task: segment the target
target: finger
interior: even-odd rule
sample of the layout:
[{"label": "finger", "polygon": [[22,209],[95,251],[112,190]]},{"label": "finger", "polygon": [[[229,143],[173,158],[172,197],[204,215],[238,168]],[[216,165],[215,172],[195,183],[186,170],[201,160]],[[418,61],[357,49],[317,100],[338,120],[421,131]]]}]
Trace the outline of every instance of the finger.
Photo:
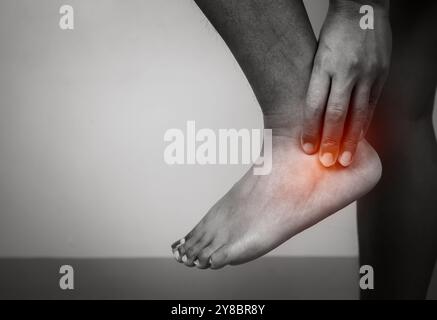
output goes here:
[{"label": "finger", "polygon": [[339,159],[339,163],[343,166],[349,166],[352,162],[362,132],[369,112],[369,98],[371,85],[363,82],[357,84],[353,92],[347,121],[346,121]]},{"label": "finger", "polygon": [[320,155],[319,155],[321,163],[326,167],[334,165],[337,160],[338,155],[343,133],[344,125],[348,110],[350,97],[353,86],[353,82],[334,78],[332,81],[331,90],[326,109],[323,126],[323,132],[320,149]]},{"label": "finger", "polygon": [[363,139],[366,135],[370,126],[373,116],[375,110],[378,102],[382,93],[383,88],[385,83],[386,77],[382,77],[376,81],[372,87],[370,94],[369,101],[369,112],[364,124],[361,139]]},{"label": "finger", "polygon": [[322,129],[322,122],[330,84],[330,78],[328,74],[322,71],[317,71],[313,70],[313,71],[309,85],[306,100],[306,105],[304,109],[304,113],[303,126],[301,140],[303,150],[308,154],[312,154],[317,152]]}]

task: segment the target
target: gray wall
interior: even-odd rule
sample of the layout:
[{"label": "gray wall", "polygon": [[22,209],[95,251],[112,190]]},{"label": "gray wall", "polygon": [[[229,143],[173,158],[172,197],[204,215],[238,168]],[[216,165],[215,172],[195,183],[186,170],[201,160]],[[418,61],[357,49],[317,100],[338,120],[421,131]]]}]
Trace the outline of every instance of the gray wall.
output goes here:
[{"label": "gray wall", "polygon": [[[0,8],[0,256],[168,256],[171,241],[185,234],[204,214],[207,210],[247,170],[246,166],[186,166],[168,167],[163,160],[163,133],[170,128],[184,128],[186,120],[196,120],[197,127],[224,128],[258,128],[262,126],[260,110],[247,83],[226,47],[191,0],[67,0],[1,0]],[[357,244],[354,205],[303,233],[276,250],[273,254],[292,255],[357,255]],[[64,2],[74,6],[76,27],[75,31],[62,31],[58,28],[59,8]],[[319,29],[327,6],[327,1],[313,1],[307,3],[315,30]]]}]

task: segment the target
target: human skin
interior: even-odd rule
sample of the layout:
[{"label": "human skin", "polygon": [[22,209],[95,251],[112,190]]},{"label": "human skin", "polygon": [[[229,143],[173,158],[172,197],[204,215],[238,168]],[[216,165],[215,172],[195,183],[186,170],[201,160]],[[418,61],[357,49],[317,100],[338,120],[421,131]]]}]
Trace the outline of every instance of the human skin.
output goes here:
[{"label": "human skin", "polygon": [[[375,112],[367,137],[382,158],[384,169],[382,180],[370,193],[358,199],[358,223],[360,247],[360,264],[373,265],[375,272],[375,289],[362,291],[362,298],[425,298],[437,254],[437,204],[434,195],[437,185],[437,148],[432,122],[433,103],[437,81],[437,19],[437,1],[428,1],[415,8],[408,0],[397,0],[391,8],[394,42],[391,72]],[[299,190],[298,178],[315,160],[301,152],[300,145],[294,133],[300,125],[300,109],[310,74],[311,62],[306,59],[315,52],[315,38],[309,31],[306,19],[299,18],[303,11],[299,1],[274,1],[268,12],[261,6],[248,11],[245,5],[257,1],[197,0],[199,5],[222,36],[236,58],[251,85],[263,111],[266,126],[274,130],[279,152],[285,157],[275,156],[281,165],[273,168],[284,181],[281,188],[267,175],[253,198],[247,193],[238,201],[230,201],[229,197],[219,201],[218,208],[201,221],[185,238],[185,245],[179,247],[180,251],[187,254],[186,265],[193,266],[197,255],[201,268],[207,267],[211,245],[202,242],[206,235],[216,235],[224,232],[237,237],[244,233],[234,228],[230,222],[241,216],[241,226],[247,226],[249,222],[259,222],[264,232],[256,238],[263,244],[269,244],[265,236],[276,236],[286,223],[281,223],[276,229],[266,226],[264,219],[267,213],[270,219],[292,217],[301,210],[278,211],[276,205],[292,205],[303,198],[292,191],[280,202],[277,196],[287,186]],[[348,168],[326,168],[327,186],[314,194],[351,196],[351,188],[363,183],[363,179],[345,176],[344,182],[340,182],[340,176],[329,177],[330,170],[349,174],[360,161],[358,156]],[[236,251],[221,250],[218,267],[240,261],[227,259]],[[323,209],[312,218],[320,219],[327,198],[316,200],[314,208]],[[246,249],[238,251],[237,258],[254,258],[253,254]],[[256,211],[261,207],[259,200],[267,201],[272,197],[269,210]],[[332,187],[346,184],[345,191],[333,192]],[[240,186],[247,186],[246,181],[240,181],[234,189],[241,192]],[[292,171],[297,166],[296,174],[286,175],[287,169]],[[376,172],[371,167],[362,178]],[[302,181],[309,182],[308,176],[303,176]],[[222,210],[228,204],[233,210]],[[253,207],[246,211],[244,203]],[[254,176],[247,176],[252,185]],[[293,7],[284,9],[286,2]],[[198,234],[198,242],[192,240]],[[226,245],[231,243],[224,237]],[[325,180],[318,179],[318,185]],[[260,216],[252,216],[255,211]],[[268,5],[266,1],[259,2]]]},{"label": "human skin", "polygon": [[362,298],[369,299],[425,299],[437,256],[437,202],[435,197],[437,188],[437,146],[432,114],[434,108],[437,83],[437,1],[412,2],[407,0],[391,1],[390,16],[393,33],[393,49],[390,73],[377,106],[366,138],[375,148],[382,161],[383,171],[381,180],[370,193],[358,200],[357,214],[359,237],[360,265],[370,265],[374,268],[375,278],[375,288],[371,290],[361,290]]},{"label": "human skin", "polygon": [[377,183],[381,172],[380,162],[376,153],[366,141],[360,142],[355,162],[347,170],[339,165],[328,169],[322,166],[316,156],[303,153],[300,147],[300,137],[303,107],[316,47],[316,40],[302,2],[298,0],[195,0],[199,7],[225,41],[251,86],[263,112],[265,128],[272,130],[272,169],[269,175],[257,176],[250,170],[215,204],[189,233],[172,245],[173,254],[178,261],[190,267],[217,269],[229,265],[244,263],[262,256],[293,236],[334,213],[366,193]]},{"label": "human skin", "polygon": [[[322,29],[313,65],[312,74],[307,93],[302,134],[302,148],[306,153],[311,154],[318,152],[321,163],[327,167],[334,165],[337,161],[344,166],[350,166],[359,141],[364,136],[371,119],[374,108],[379,97],[388,72],[391,52],[391,32],[388,14],[389,7],[388,0],[367,1],[349,0],[331,0],[327,17]],[[374,29],[361,29],[359,22],[361,17],[360,9],[363,4],[371,4],[374,9]]]}]

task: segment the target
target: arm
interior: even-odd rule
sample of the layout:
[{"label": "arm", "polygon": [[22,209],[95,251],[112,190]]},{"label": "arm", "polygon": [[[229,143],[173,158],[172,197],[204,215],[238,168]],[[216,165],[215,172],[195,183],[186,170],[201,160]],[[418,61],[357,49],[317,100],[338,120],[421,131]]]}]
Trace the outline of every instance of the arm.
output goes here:
[{"label": "arm", "polygon": [[[366,132],[374,108],[379,97],[388,72],[391,50],[391,32],[388,15],[389,5],[389,0],[331,0],[328,14],[323,26],[315,59],[307,95],[302,136],[302,145],[305,152],[311,154],[319,151],[322,164],[328,167],[338,162],[344,166],[348,166],[352,161],[357,145]],[[361,29],[360,20],[363,15],[360,11],[361,6],[367,4],[374,8],[374,29]]]}]

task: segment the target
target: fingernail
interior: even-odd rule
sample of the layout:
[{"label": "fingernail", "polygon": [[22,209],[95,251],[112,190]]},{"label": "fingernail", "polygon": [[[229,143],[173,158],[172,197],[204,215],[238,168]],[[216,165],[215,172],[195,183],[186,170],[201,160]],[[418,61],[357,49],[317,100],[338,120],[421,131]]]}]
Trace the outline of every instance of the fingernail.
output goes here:
[{"label": "fingernail", "polygon": [[185,264],[186,263],[188,259],[186,255],[184,255],[182,256],[182,260]]},{"label": "fingernail", "polygon": [[344,151],[346,152],[343,152],[339,160],[339,161],[343,166],[347,166],[351,163],[352,159],[352,153],[348,151]]},{"label": "fingernail", "polygon": [[334,163],[334,157],[332,153],[325,153],[321,156],[320,160],[321,162],[325,167],[329,167],[333,165]]},{"label": "fingernail", "polygon": [[306,142],[306,143],[303,144],[303,150],[306,151],[304,152],[309,154],[314,153],[315,149],[314,151],[314,145],[311,143]]},{"label": "fingernail", "polygon": [[180,261],[180,255],[178,250],[174,250],[176,251],[173,251],[173,254],[176,260],[179,261]]}]

